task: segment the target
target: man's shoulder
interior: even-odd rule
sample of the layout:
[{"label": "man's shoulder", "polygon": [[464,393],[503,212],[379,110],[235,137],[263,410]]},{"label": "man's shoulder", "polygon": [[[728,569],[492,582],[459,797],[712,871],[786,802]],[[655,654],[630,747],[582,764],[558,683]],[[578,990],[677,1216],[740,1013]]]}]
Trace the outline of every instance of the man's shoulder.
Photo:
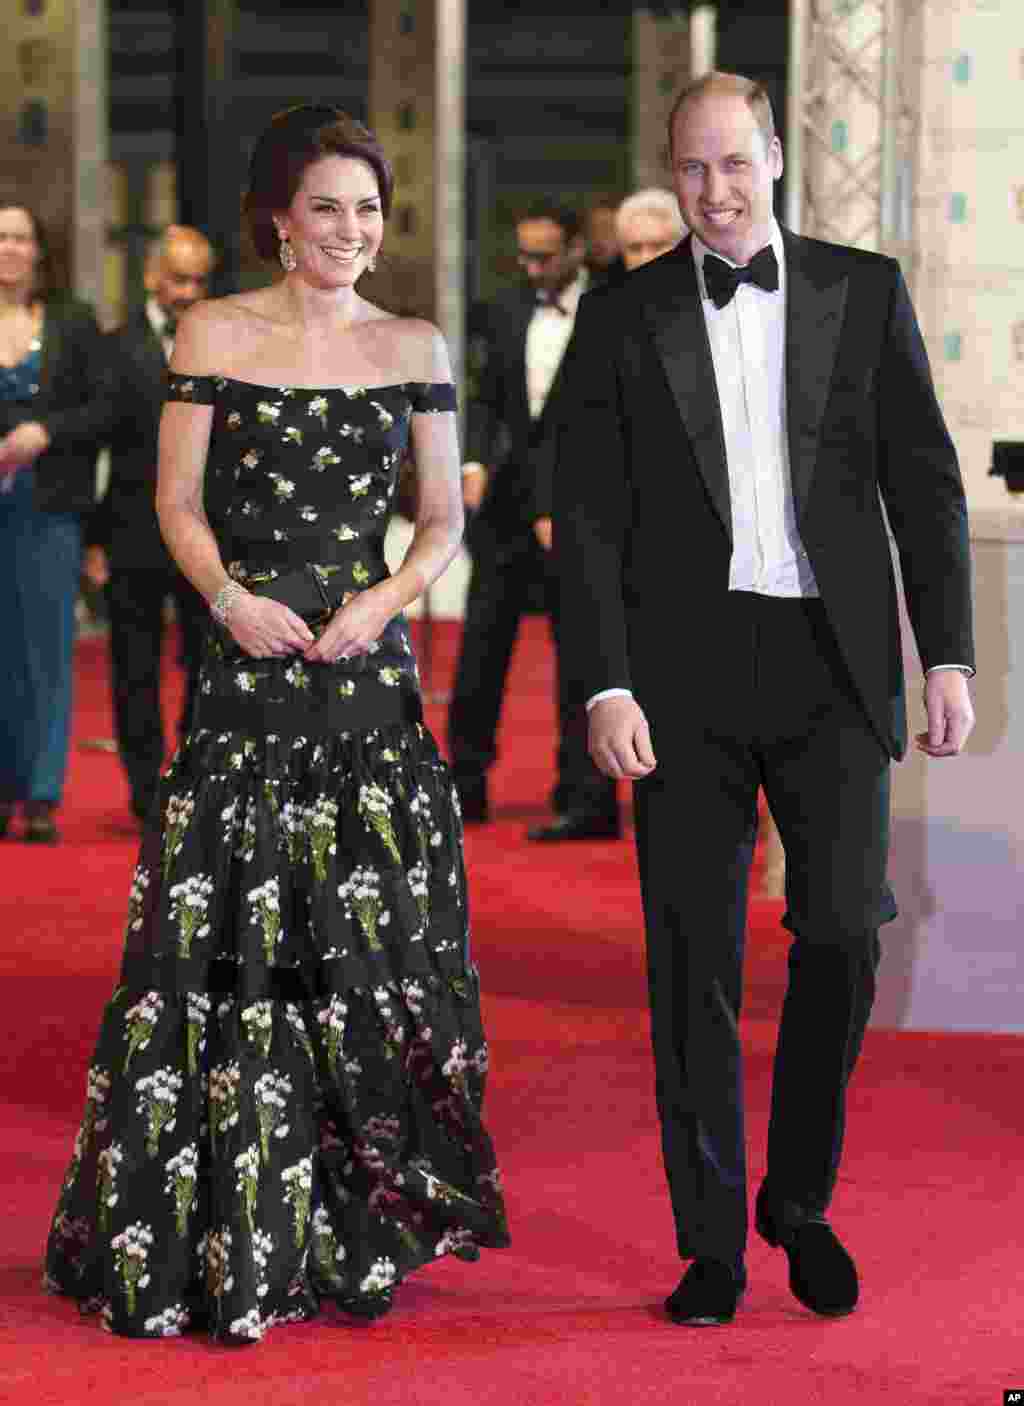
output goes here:
[{"label": "man's shoulder", "polygon": [[585,293],[582,300],[591,315],[600,314],[614,316],[632,312],[648,298],[659,299],[666,287],[677,284],[691,257],[688,236],[682,242],[667,252],[631,271],[597,284]]},{"label": "man's shoulder", "polygon": [[844,268],[849,271],[890,280],[900,272],[900,266],[896,258],[874,251],[797,234],[784,229],[783,236],[787,250],[801,252],[817,261],[833,263],[837,269]]}]

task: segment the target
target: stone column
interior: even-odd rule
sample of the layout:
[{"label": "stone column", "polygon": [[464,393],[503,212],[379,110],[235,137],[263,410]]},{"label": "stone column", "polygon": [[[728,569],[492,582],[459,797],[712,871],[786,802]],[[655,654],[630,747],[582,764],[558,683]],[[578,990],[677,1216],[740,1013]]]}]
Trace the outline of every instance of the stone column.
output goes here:
[{"label": "stone column", "polygon": [[693,75],[689,8],[673,7],[656,12],[643,8],[634,10],[631,121],[632,179],[634,190],[655,186],[666,187],[670,180],[666,129],[667,119],[676,94]]},{"label": "stone column", "polygon": [[465,0],[372,0],[370,24],[370,81],[369,122],[394,164],[397,194],[376,275],[367,284],[367,295],[396,312],[422,316],[438,322],[448,342],[456,374],[461,383],[463,354],[465,150],[464,121],[465,61]]},{"label": "stone column", "polygon": [[105,315],[106,162],[108,153],[106,0],[10,0],[4,12],[4,41],[0,48],[0,185],[37,209],[55,248],[58,277]]},{"label": "stone column", "polygon": [[212,291],[217,295],[237,289],[242,261],[240,208],[246,174],[238,123],[232,112],[235,31],[237,27],[238,0],[189,0],[177,9],[176,176],[175,185],[181,222],[200,228],[211,240],[219,256]]}]

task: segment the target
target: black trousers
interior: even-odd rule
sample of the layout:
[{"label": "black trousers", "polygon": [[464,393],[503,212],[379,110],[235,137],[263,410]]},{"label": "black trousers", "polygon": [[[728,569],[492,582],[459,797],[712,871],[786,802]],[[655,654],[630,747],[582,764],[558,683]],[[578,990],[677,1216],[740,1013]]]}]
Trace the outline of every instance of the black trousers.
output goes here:
[{"label": "black trousers", "polygon": [[664,1157],[681,1257],[708,1256],[730,1263],[742,1256],[747,1234],[747,1185],[739,1034],[748,877],[756,836],[758,788],[763,786],[786,851],[786,925],[794,935],[774,1066],[766,1180],[771,1200],[819,1213],[829,1204],[843,1149],[846,1086],[855,1065],[874,997],[879,926],[897,913],[886,879],[889,821],[889,756],[866,720],[820,603],[731,593],[723,608],[722,653],[703,665],[673,704],[647,704],[659,767],[635,788],[636,830],[644,904],[657,1095]]},{"label": "black trousers", "polygon": [[449,749],[455,771],[482,773],[497,759],[497,734],[511,656],[522,615],[532,608],[539,582],[555,645],[559,734],[557,757],[559,808],[603,813],[616,812],[616,787],[599,773],[588,756],[586,703],[559,667],[560,616],[557,576],[550,559],[527,527],[502,538],[486,525],[478,522],[472,538],[473,564],[453,693],[448,716]]},{"label": "black trousers", "polygon": [[112,565],[107,590],[110,624],[112,690],[116,734],[120,756],[128,776],[133,808],[139,814],[147,813],[154,796],[165,751],[165,742],[160,705],[160,669],[164,624],[164,602],[169,595],[174,599],[180,631],[181,660],[185,673],[185,696],[177,730],[181,736],[187,730],[195,698],[207,617],[206,602],[178,570],[165,567],[146,568]]}]

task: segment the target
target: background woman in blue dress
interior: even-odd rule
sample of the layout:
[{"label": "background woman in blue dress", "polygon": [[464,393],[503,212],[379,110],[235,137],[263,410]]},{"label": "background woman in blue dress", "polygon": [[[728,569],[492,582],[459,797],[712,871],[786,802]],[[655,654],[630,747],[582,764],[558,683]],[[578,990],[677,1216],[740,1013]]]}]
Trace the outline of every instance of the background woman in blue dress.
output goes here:
[{"label": "background woman in blue dress", "polygon": [[74,613],[81,557],[81,524],[94,502],[97,445],[104,414],[100,390],[100,332],[90,306],[52,291],[46,237],[38,218],[16,196],[0,194],[0,640],[0,678],[0,838],[9,835],[18,808],[24,813],[24,840],[53,843],[58,837],[55,815],[62,795],[68,753]]}]

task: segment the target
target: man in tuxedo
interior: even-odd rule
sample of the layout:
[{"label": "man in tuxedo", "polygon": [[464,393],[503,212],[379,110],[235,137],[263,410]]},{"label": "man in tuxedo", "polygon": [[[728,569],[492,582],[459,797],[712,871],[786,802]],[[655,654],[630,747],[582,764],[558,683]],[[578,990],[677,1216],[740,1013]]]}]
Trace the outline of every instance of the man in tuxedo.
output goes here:
[{"label": "man in tuxedo", "polygon": [[209,242],[198,230],[172,225],[150,250],[145,272],[146,302],[124,326],[106,337],[107,440],[111,454],[108,486],[91,520],[85,570],[92,584],[106,584],[111,634],[112,690],[118,749],[130,783],[132,813],[144,820],[154,799],[165,747],[160,707],[160,664],[165,602],[169,595],[175,603],[186,682],[179,732],[186,730],[194,698],[207,611],[203,600],[171,560],[160,535],[155,510],[158,429],[164,397],[165,377],[178,317],[205,294],[215,260]]},{"label": "man in tuxedo", "polygon": [[588,697],[591,755],[608,776],[633,778],[663,1150],[681,1257],[692,1262],[665,1307],[677,1323],[727,1323],[746,1285],[747,1194],[738,1027],[748,874],[755,841],[757,787],[763,786],[787,851],[785,924],[794,936],[774,1068],[766,1176],[756,1197],[756,1230],[788,1255],[791,1290],[806,1307],[828,1317],[852,1311],[860,1291],[855,1263],[825,1218],[841,1161],[846,1093],[872,1005],[881,926],[897,913],[886,879],[890,763],[905,752],[906,730],[899,615],[883,501],[898,549],[907,604],[924,670],[928,726],[916,743],[931,758],[959,753],[974,721],[965,677],[973,670],[967,514],[957,459],[934,393],[925,351],[898,264],[885,256],[797,237],[774,223],[771,198],[783,161],[764,89],[737,75],[709,74],[682,93],[669,126],[674,186],[691,236],[671,252],[583,299],[568,363],[555,477],[555,543],[561,567],[566,662]]},{"label": "man in tuxedo", "polygon": [[[539,583],[559,654],[560,636],[557,579],[549,558],[550,535],[536,532],[533,523],[543,512],[538,506],[538,483],[551,477],[544,464],[551,455],[562,358],[572,332],[578,301],[587,283],[583,263],[585,248],[577,215],[554,204],[538,204],[516,223],[518,257],[527,282],[484,310],[481,329],[483,364],[477,389],[469,405],[463,494],[471,516],[467,537],[473,561],[460,653],[448,722],[449,745],[464,818],[471,823],[488,819],[487,771],[497,756],[496,736],[509,663],[521,615],[531,607]],[[559,715],[558,780],[554,795],[556,820],[528,832],[539,841],[616,837],[620,831],[614,784],[599,773],[587,754],[587,728],[583,697],[569,693],[559,666]]]}]

